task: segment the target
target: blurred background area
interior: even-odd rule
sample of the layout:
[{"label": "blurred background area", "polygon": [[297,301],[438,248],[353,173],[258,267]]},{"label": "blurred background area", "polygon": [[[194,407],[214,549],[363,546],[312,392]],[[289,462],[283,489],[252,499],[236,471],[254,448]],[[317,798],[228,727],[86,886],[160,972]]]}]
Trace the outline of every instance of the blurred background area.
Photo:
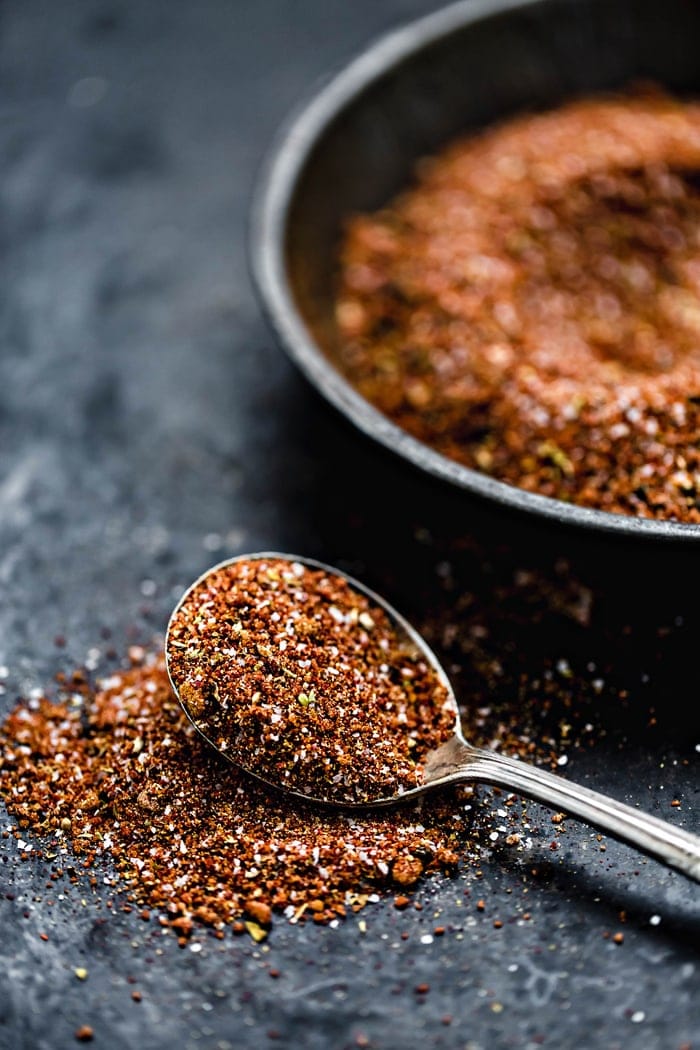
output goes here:
[{"label": "blurred background area", "polygon": [[[499,513],[430,481],[362,438],[309,388],[276,345],[253,292],[247,265],[248,212],[256,173],[280,123],[327,75],[376,35],[440,5],[429,0],[60,0],[7,0],[0,9],[0,703],[47,689],[56,671],[84,664],[92,674],[120,663],[128,643],[158,644],[172,606],[187,585],[213,562],[244,551],[278,549],[333,561],[380,591],[427,633],[452,672],[462,704],[493,702],[492,719],[537,733],[568,755],[567,774],[625,798],[633,787],[648,805],[683,795],[683,819],[691,822],[699,802],[691,771],[699,726],[695,564],[686,552],[591,539]],[[411,993],[417,975],[414,940],[388,958],[381,935],[360,945],[354,925],[337,931],[281,930],[274,944],[302,989],[296,1001],[280,999],[257,956],[237,950],[235,976],[256,991],[235,1016],[222,996],[217,1035],[242,1022],[251,1029],[240,1045],[254,1045],[269,1016],[300,1025],[312,1047],[344,1046],[362,1008],[380,1047],[418,1045],[455,1008],[457,979],[484,1046],[524,1046],[547,1026],[556,1046],[581,1045],[569,1005],[585,1002],[601,1045],[655,1048],[669,1027],[668,996],[672,985],[682,1005],[673,1026],[676,1047],[698,1021],[691,987],[699,919],[687,886],[650,866],[630,874],[630,854],[613,845],[589,867],[579,848],[591,833],[572,825],[565,857],[549,855],[547,814],[534,847],[543,881],[532,881],[529,863],[495,857],[483,885],[507,917],[510,894],[527,885],[538,932],[509,925],[510,947],[523,969],[508,973],[488,915],[474,937],[478,959],[449,945],[418,961],[436,991],[424,1008],[397,996],[387,1007],[389,978]],[[4,899],[7,958],[21,959],[0,989],[11,1046],[36,1046],[48,1008],[66,1011],[60,1034],[73,1032],[79,989],[67,990],[60,957],[42,974],[13,904]],[[197,971],[182,954],[150,972],[154,1004],[142,1046],[160,1046],[187,1033],[187,1046],[210,1045],[183,1006],[220,984],[216,958]],[[86,930],[78,908],[62,918],[64,943],[80,943],[106,976],[96,1010],[115,1047],[134,1045],[109,980],[135,967],[126,917],[105,931]],[[333,987],[357,967],[362,981],[344,1004],[305,1000],[305,952]],[[623,976],[600,936],[626,909],[639,935]],[[618,1036],[619,1010],[639,1008],[640,988],[657,1027]],[[457,923],[452,885],[439,885],[429,899]],[[499,1022],[481,991],[492,986],[510,1006]],[[394,911],[383,909],[376,928],[396,937]],[[644,925],[660,908],[668,909],[657,940]],[[17,893],[32,894],[32,876],[20,874]],[[440,1044],[464,1046],[472,1030]],[[557,698],[536,708],[541,692]]]},{"label": "blurred background area", "polygon": [[[279,122],[319,79],[376,33],[433,5],[392,1],[354,13],[350,4],[328,0],[298,3],[200,2],[99,3],[69,0],[57,7],[42,0],[4,5],[0,18],[0,570],[3,650],[41,655],[56,632],[86,641],[85,626],[101,619],[123,628],[142,578],[153,578],[167,608],[170,587],[178,588],[218,555],[276,542],[313,551],[318,545],[319,406],[271,340],[252,292],[246,262],[247,207],[257,168]],[[46,591],[40,603],[33,592],[40,579]]]}]

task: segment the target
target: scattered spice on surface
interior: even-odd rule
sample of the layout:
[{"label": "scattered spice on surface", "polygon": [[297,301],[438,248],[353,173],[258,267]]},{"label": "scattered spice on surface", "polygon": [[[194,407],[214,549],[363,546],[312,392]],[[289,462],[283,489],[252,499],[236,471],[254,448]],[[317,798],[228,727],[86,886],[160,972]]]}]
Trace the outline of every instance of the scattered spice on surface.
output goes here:
[{"label": "scattered spice on surface", "polygon": [[530,491],[619,514],[700,523],[700,105],[651,94],[577,101],[544,114],[522,116],[452,145],[420,167],[417,184],[378,213],[351,220],[343,247],[336,307],[339,366],[363,395],[405,430],[450,458]]},{"label": "scattered spice on surface", "polygon": [[420,872],[451,871],[466,848],[464,809],[453,792],[375,815],[343,813],[285,798],[218,756],[188,721],[170,686],[163,656],[150,654],[133,668],[110,675],[93,690],[80,675],[67,683],[70,695],[62,703],[36,698],[15,706],[0,729],[0,791],[17,825],[14,834],[21,846],[26,829],[41,835],[47,852],[76,853],[88,871],[107,862],[132,903],[158,909],[184,945],[197,923],[219,928],[230,921],[259,941],[265,938],[274,912],[292,921],[330,922],[365,906],[380,888],[395,886],[391,869],[406,856],[420,858]]},{"label": "scattered spice on surface", "polygon": [[383,609],[339,576],[296,562],[272,558],[247,558],[213,569],[187,593],[170,622],[167,649],[169,671],[191,720],[233,761],[271,783],[316,799],[338,803],[365,803],[402,794],[423,783],[423,762],[428,753],[452,737],[457,709],[437,671]]},{"label": "scattered spice on surface", "polygon": [[[411,896],[428,874],[455,871],[458,859],[468,883],[463,896],[471,915],[492,936],[491,920],[502,911],[490,895],[485,864],[508,851],[528,890],[556,865],[570,863],[564,852],[550,853],[548,844],[562,830],[550,814],[507,793],[484,792],[483,803],[466,791],[450,791],[392,811],[344,813],[285,798],[216,755],[191,724],[171,690],[162,656],[146,651],[130,669],[110,670],[93,686],[85,672],[58,675],[59,693],[43,699],[35,692],[8,712],[0,729],[0,793],[10,817],[2,832],[7,870],[34,861],[54,885],[45,904],[54,899],[61,883],[75,885],[101,921],[127,904],[134,931],[152,940],[169,927],[186,949],[189,936],[204,924],[218,940],[227,933],[267,936],[270,928],[255,922],[249,906],[253,900],[271,908],[273,921],[334,923],[348,916],[358,937],[368,932],[368,923],[355,913],[385,897],[405,940],[423,905]],[[696,634],[697,612],[645,601],[648,583],[618,601],[616,585],[593,593],[564,559],[547,571],[525,568],[506,554],[487,556],[482,545],[467,537],[435,548],[428,566],[442,580],[439,593],[415,566],[411,580],[415,619],[448,670],[462,704],[461,722],[468,741],[554,768],[563,746],[580,769],[597,751],[596,768],[628,749],[630,734],[694,753],[681,700],[699,686],[697,660],[688,639]],[[608,870],[610,854],[597,853],[603,837],[584,831],[589,863]],[[19,916],[32,918],[29,901],[17,900]],[[431,944],[435,933],[415,933],[416,945]],[[521,918],[538,923],[538,908],[529,907]],[[667,799],[684,797],[676,786],[669,785]],[[635,610],[634,627],[629,622],[630,601]]]}]

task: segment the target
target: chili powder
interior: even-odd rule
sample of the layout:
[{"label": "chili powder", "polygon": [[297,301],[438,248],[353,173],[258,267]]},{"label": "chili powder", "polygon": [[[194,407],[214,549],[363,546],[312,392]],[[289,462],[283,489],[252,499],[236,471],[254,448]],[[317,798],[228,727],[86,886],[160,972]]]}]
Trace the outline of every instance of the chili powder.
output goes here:
[{"label": "chili powder", "polygon": [[365,397],[400,426],[447,457],[527,490],[615,513],[700,523],[700,105],[653,94],[577,101],[543,114],[522,116],[451,145],[419,167],[416,184],[378,213],[352,219],[343,242],[336,308],[339,367]]},{"label": "chili powder", "polygon": [[70,685],[72,698],[57,703],[44,699],[19,704],[0,727],[0,790],[21,838],[27,827],[65,853],[66,846],[83,858],[86,869],[106,862],[134,903],[163,910],[179,936],[188,936],[196,922],[219,927],[245,916],[251,934],[260,937],[276,911],[293,921],[305,918],[327,923],[359,908],[381,886],[413,885],[424,872],[453,869],[463,846],[464,814],[453,793],[380,814],[346,814],[283,797],[218,756],[187,719],[170,686],[162,654],[150,654],[137,666],[107,677],[93,690],[80,674]]},{"label": "chili powder", "polygon": [[335,573],[275,557],[239,559],[212,570],[188,592],[171,619],[168,635],[168,669],[184,706],[196,726],[235,762],[272,784],[320,800],[343,804],[367,803],[396,796],[421,784],[424,756],[452,737],[457,711],[441,677],[408,636],[390,621],[385,611]]},{"label": "chili powder", "polygon": [[[132,644],[128,651],[132,667],[108,673],[92,685],[85,670],[60,678],[59,696],[22,700],[0,723],[0,796],[12,820],[1,833],[18,847],[5,854],[19,866],[43,855],[39,870],[52,865],[50,879],[81,883],[80,894],[99,909],[125,899],[135,921],[170,926],[181,943],[200,923],[262,938],[271,919],[332,924],[383,894],[401,910],[428,873],[454,873],[458,860],[471,885],[490,851],[512,850],[528,872],[546,844],[565,834],[565,821],[546,819],[512,795],[496,795],[495,806],[481,806],[464,787],[389,810],[345,812],[312,805],[276,792],[217,755],[190,723],[171,689],[162,655]],[[435,569],[450,571],[450,601],[431,605],[431,591],[416,579],[417,606],[425,609],[420,629],[439,652],[466,704],[460,712],[465,736],[471,742],[557,769],[568,754],[584,755],[605,741],[611,755],[626,750],[630,729],[646,735],[664,721],[670,734],[681,724],[667,696],[679,695],[696,670],[682,631],[651,607],[634,632],[616,603],[598,600],[563,561],[550,574],[518,568],[508,557],[494,559],[480,543],[461,540],[435,549]],[[654,675],[640,674],[639,653],[645,651]],[[597,835],[601,865],[606,846]],[[93,890],[82,887],[81,867]],[[110,644],[104,659],[117,658]],[[487,905],[480,891],[477,912]]]}]

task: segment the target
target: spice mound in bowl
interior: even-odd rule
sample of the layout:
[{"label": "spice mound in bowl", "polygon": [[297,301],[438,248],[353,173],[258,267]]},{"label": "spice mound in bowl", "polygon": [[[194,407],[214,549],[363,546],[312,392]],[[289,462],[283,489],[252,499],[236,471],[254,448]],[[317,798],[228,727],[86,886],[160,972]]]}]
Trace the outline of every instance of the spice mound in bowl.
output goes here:
[{"label": "spice mound in bowl", "polygon": [[399,795],[422,784],[424,757],[451,737],[456,719],[455,705],[439,675],[399,627],[394,626],[383,609],[334,574],[294,562],[264,557],[238,560],[216,568],[191,588],[174,614],[169,628],[168,669],[185,709],[196,727],[232,761],[272,784],[319,800],[342,804],[363,804]]},{"label": "spice mound in bowl", "polygon": [[453,144],[419,167],[416,184],[375,214],[352,218],[343,243],[336,307],[340,368],[362,395],[405,430],[446,456],[526,490],[609,512],[691,523],[700,519],[700,105],[651,94],[577,101],[543,114],[522,116]]}]

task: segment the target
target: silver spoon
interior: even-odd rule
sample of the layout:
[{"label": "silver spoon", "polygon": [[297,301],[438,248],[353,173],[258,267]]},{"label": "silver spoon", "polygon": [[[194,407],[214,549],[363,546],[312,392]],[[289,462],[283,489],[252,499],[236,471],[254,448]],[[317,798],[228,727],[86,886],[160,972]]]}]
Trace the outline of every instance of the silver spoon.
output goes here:
[{"label": "silver spoon", "polygon": [[[261,779],[255,768],[221,750],[208,735],[200,721],[193,720],[173,678],[170,656],[171,629],[174,617],[189,594],[213,572],[239,561],[269,559],[283,560],[321,570],[344,580],[355,590],[383,609],[396,630],[410,641],[432,667],[445,688],[454,711],[454,734],[448,741],[429,753],[424,762],[424,778],[421,785],[391,796],[373,798],[353,806],[363,808],[392,805],[416,798],[434,789],[457,783],[483,783],[512,791],[565,812],[624,841],[695,880],[700,882],[700,837],[602,794],[573,783],[542,769],[503,755],[470,745],[462,735],[458,708],[452,687],[438,659],[420,635],[387,601],[349,575],[318,561],[273,551],[239,556],[220,563],[205,573],[189,587],[172,613],[166,636],[166,660],[172,685],[185,712],[202,736],[222,755]],[[328,798],[319,799],[293,791],[279,783],[271,783],[273,787],[312,801],[328,804]],[[347,809],[349,804],[344,801],[338,804]]]}]

